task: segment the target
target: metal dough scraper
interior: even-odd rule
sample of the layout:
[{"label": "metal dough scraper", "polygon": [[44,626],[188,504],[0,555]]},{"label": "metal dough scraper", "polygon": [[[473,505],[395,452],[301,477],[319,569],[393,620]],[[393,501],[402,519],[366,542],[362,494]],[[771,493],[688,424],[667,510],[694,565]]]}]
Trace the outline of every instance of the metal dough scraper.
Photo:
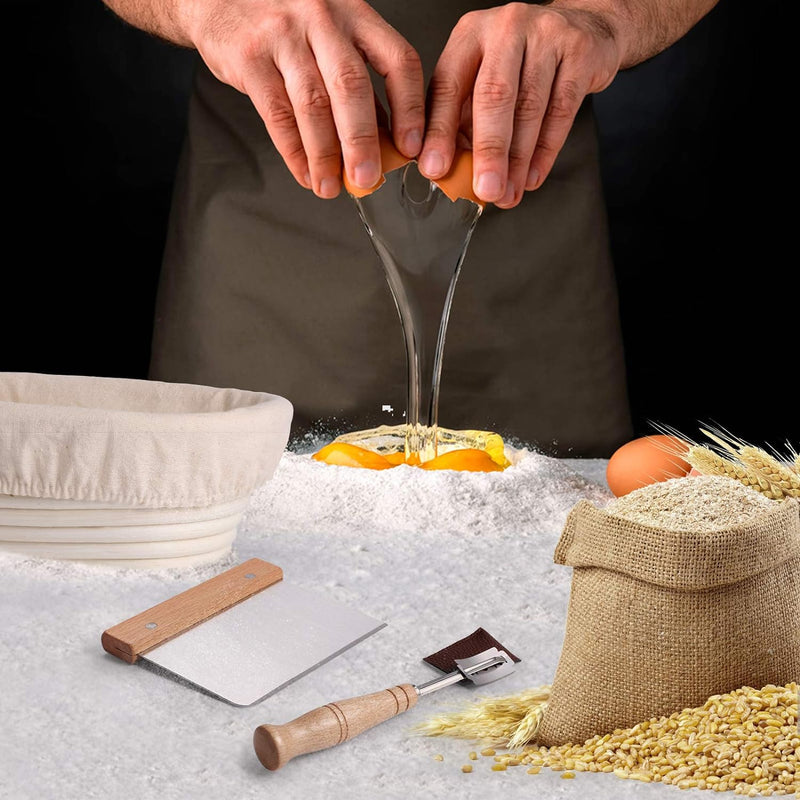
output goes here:
[{"label": "metal dough scraper", "polygon": [[102,646],[109,653],[129,663],[143,659],[221,699],[238,706],[252,705],[314,669],[382,628],[385,624],[325,596],[283,581],[282,569],[255,557],[108,629],[101,635]]}]

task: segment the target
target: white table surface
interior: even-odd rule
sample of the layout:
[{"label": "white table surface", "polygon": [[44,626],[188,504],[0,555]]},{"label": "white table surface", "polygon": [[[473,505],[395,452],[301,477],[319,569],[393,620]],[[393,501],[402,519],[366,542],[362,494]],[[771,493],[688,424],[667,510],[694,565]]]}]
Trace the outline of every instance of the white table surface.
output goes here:
[{"label": "white table surface", "polygon": [[[540,520],[532,516],[520,530],[483,529],[426,534],[373,532],[356,521],[350,529],[326,520],[309,496],[307,518],[299,507],[275,523],[281,503],[297,503],[297,487],[288,486],[291,474],[281,474],[255,494],[252,512],[245,515],[230,562],[191,570],[143,572],[0,556],[0,638],[2,738],[0,745],[0,797],[9,799],[136,798],[209,800],[213,798],[515,798],[544,797],[621,798],[674,796],[672,787],[621,780],[612,775],[579,773],[571,782],[548,770],[532,777],[519,767],[492,773],[490,757],[478,760],[471,775],[460,771],[474,745],[467,741],[410,736],[409,727],[435,712],[477,696],[474,687],[456,686],[420,700],[416,708],[336,748],[296,759],[279,772],[267,772],[253,755],[252,732],[261,722],[285,722],[321,704],[404,682],[422,682],[435,674],[421,658],[482,626],[523,659],[513,675],[480,691],[486,694],[507,694],[552,681],[559,655],[568,600],[569,569],[552,564],[552,553],[568,508],[582,496],[603,496],[605,461],[565,461],[564,496],[544,497]],[[105,629],[253,555],[281,565],[287,579],[349,603],[388,623],[378,633],[258,704],[247,708],[233,707],[144,667],[126,665],[102,651],[99,636]]]}]

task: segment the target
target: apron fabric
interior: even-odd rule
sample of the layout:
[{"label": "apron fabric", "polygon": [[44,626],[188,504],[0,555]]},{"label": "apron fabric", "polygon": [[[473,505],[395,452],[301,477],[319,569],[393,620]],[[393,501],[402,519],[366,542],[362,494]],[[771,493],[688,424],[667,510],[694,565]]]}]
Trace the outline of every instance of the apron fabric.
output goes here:
[{"label": "apron fabric", "polygon": [[[247,97],[219,82],[200,64],[190,105],[188,133],[178,170],[157,302],[150,378],[283,394],[294,405],[293,439],[317,431],[339,432],[402,422],[406,399],[406,361],[401,325],[386,279],[354,204],[344,190],[336,200],[321,200],[295,183]],[[591,103],[587,98],[550,176],[537,192],[527,192],[519,207],[504,211],[488,204],[475,229],[456,289],[445,346],[438,423],[445,427],[487,429],[556,456],[606,457],[632,435],[616,296]],[[384,2],[372,4],[419,51],[427,80],[453,26],[464,12],[483,6],[457,0]]]}]

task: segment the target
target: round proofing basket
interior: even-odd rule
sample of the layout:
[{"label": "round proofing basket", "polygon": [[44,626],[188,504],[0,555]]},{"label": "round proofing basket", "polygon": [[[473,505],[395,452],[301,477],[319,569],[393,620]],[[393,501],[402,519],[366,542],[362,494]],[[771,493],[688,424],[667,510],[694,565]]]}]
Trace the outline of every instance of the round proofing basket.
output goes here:
[{"label": "round proofing basket", "polygon": [[128,567],[186,566],[217,560],[230,552],[240,518],[254,489],[271,478],[288,440],[293,407],[284,397],[263,393],[152,381],[0,372],[0,550],[42,558],[78,560]]}]

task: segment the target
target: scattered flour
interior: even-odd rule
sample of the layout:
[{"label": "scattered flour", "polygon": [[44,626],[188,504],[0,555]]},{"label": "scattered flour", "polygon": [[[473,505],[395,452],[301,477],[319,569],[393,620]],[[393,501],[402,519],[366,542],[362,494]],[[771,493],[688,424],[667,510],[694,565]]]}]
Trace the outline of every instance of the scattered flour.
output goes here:
[{"label": "scattered flour", "polygon": [[[612,497],[603,482],[605,461],[561,461],[519,448],[515,466],[502,473],[428,472],[405,466],[381,472],[326,465],[311,460],[309,453],[285,452],[274,478],[254,492],[229,559],[202,567],[143,570],[0,555],[0,662],[3,666],[0,711],[8,735],[0,748],[0,799],[37,800],[43,797],[156,800],[305,799],[404,800],[421,796],[480,800],[497,793],[498,774],[485,765],[463,775],[464,742],[435,742],[408,734],[415,724],[438,709],[462,703],[474,687],[457,686],[431,696],[410,711],[341,746],[302,759],[273,774],[259,765],[251,747],[254,728],[266,722],[284,722],[327,702],[404,681],[428,680],[435,673],[421,658],[483,626],[524,660],[498,691],[510,694],[549,681],[557,668],[570,589],[570,570],[553,563],[552,554],[569,510],[583,497],[601,505]],[[101,631],[251,556],[268,560],[282,567],[286,580],[343,602],[387,623],[385,628],[253,707],[235,708],[145,668],[125,664],[102,651]],[[549,797],[637,800],[636,786],[605,775],[581,775],[582,781],[563,782],[558,774],[538,776],[535,788],[526,774],[508,771],[502,790],[507,800],[525,800],[534,792]]]},{"label": "scattered flour", "polygon": [[676,478],[643,487],[610,502],[604,509],[609,513],[632,521],[677,531],[712,531],[736,525],[767,510],[775,502],[732,478],[720,476],[696,476],[689,478]]},{"label": "scattered flour", "polygon": [[[253,493],[230,558],[213,565],[182,569],[137,570],[0,555],[0,662],[3,666],[0,712],[9,734],[0,749],[0,798],[34,800],[55,795],[65,798],[96,798],[260,800],[270,795],[287,799],[406,800],[410,797],[458,797],[462,800],[480,800],[498,793],[498,778],[507,800],[547,797],[639,800],[641,786],[606,775],[585,773],[573,782],[549,771],[535,778],[510,770],[500,775],[478,761],[472,776],[461,773],[465,750],[463,741],[437,742],[407,734],[416,723],[473,695],[462,685],[428,697],[400,719],[390,721],[341,746],[309,756],[273,774],[263,770],[252,753],[252,732],[259,723],[285,721],[334,699],[377,690],[392,683],[434,677],[422,657],[483,626],[524,660],[494,693],[510,694],[551,681],[559,660],[571,582],[571,570],[552,563],[553,552],[570,509],[583,497],[602,507],[612,498],[603,481],[605,462],[558,460],[521,448],[515,454],[516,465],[502,473],[428,472],[403,466],[381,472],[326,465],[313,461],[309,453],[285,452],[274,478]],[[251,708],[237,708],[106,654],[100,645],[101,631],[251,556],[267,559],[283,567],[286,579],[359,608],[387,623],[387,627]],[[652,798],[672,796],[670,786],[648,785]]]}]

